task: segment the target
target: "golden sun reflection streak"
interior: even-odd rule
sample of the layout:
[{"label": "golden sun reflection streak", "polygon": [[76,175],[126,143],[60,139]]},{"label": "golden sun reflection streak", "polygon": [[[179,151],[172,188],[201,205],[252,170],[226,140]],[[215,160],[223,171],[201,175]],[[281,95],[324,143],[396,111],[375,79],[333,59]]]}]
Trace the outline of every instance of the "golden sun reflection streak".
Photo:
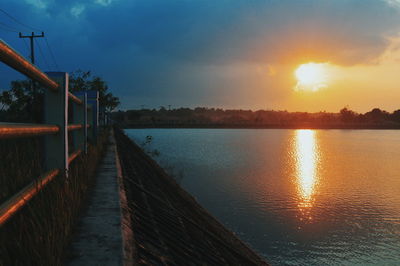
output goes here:
[{"label": "golden sun reflection streak", "polygon": [[317,165],[319,158],[319,154],[315,138],[315,131],[311,130],[297,130],[295,139],[296,145],[296,162],[297,176],[298,188],[302,201],[300,204],[305,207],[310,207],[312,204],[312,197],[314,192],[315,186],[317,179]]}]

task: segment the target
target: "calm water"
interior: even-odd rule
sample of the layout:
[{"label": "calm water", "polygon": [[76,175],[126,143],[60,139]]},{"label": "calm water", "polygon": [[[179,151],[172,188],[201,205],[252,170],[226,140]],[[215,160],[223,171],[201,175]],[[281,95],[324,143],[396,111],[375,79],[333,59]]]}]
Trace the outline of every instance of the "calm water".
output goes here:
[{"label": "calm water", "polygon": [[400,265],[400,132],[392,130],[383,131],[363,130],[268,130],[234,129],[133,129],[125,132],[138,143],[143,143],[147,135],[153,136],[153,140],[147,149],[156,149],[161,153],[156,159],[165,167],[171,170],[183,187],[224,224],[274,265]]}]

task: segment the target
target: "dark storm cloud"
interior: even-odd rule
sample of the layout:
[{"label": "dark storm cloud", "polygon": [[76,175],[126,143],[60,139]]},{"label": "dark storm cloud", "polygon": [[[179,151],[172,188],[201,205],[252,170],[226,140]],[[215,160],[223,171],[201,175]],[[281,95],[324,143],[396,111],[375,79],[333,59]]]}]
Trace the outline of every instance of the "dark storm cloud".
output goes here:
[{"label": "dark storm cloud", "polygon": [[84,19],[92,29],[89,33],[90,38],[106,49],[123,49],[134,46],[142,52],[178,60],[209,64],[222,63],[229,63],[233,61],[249,61],[274,62],[282,60],[288,53],[298,50],[307,52],[317,50],[319,54],[328,55],[340,63],[349,64],[364,62],[380,54],[386,46],[385,36],[398,32],[400,19],[396,10],[378,0],[330,1],[181,1],[162,1],[146,0],[144,1],[133,1],[126,4],[111,6],[105,9],[95,9],[88,12]]},{"label": "dark storm cloud", "polygon": [[[386,37],[396,35],[399,30],[400,17],[397,9],[380,0],[306,0],[302,1],[276,0],[239,0],[235,1],[223,0],[218,1],[212,0],[197,1],[193,0],[79,1],[27,0],[25,1],[6,1],[2,7],[25,22],[44,29],[49,37],[61,66],[68,71],[79,68],[90,69],[104,77],[121,97],[125,107],[139,104],[138,99],[143,102],[156,102],[161,104],[163,100],[174,101],[180,105],[206,104],[224,104],[207,97],[227,81],[216,73],[198,72],[209,66],[226,66],[232,64],[271,64],[292,62],[298,60],[323,60],[345,65],[373,62],[385,49],[387,45]],[[7,35],[18,48],[15,37]]]}]

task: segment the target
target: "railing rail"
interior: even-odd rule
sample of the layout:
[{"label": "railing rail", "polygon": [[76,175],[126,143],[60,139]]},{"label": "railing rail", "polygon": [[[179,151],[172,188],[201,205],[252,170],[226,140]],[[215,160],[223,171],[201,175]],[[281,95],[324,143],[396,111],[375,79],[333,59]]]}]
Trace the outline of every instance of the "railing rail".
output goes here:
[{"label": "railing rail", "polygon": [[33,124],[7,123],[1,123],[0,121],[0,139],[4,138],[27,137],[43,135],[50,134],[57,134],[60,130],[60,128],[56,125]]},{"label": "railing rail", "polygon": [[85,126],[82,124],[69,124],[68,127],[68,131],[78,130],[83,128]]},{"label": "railing rail", "polygon": [[60,173],[60,169],[55,169],[48,172],[30,183],[9,199],[7,201],[0,205],[0,226],[2,225],[10,218],[20,209],[32,198],[50,181]]},{"label": "railing rail", "polygon": [[0,38],[0,61],[11,67],[19,72],[36,81],[41,85],[46,88],[51,90],[56,91],[59,85],[40,70],[34,65],[33,65],[21,55],[9,46],[2,40]]},{"label": "railing rail", "polygon": [[68,161],[68,165],[69,164],[79,156],[82,152],[82,150],[78,149],[80,150],[77,150],[69,155]]},{"label": "railing rail", "polygon": [[68,94],[68,98],[77,104],[82,105],[83,103],[81,99],[80,99],[76,96],[70,92]]},{"label": "railing rail", "polygon": [[[83,153],[87,153],[88,140],[94,143],[96,141],[98,122],[98,92],[94,91],[80,92],[75,95],[69,92],[68,74],[64,72],[53,72],[45,73],[31,63],[0,39],[0,61],[35,81],[45,88],[44,95],[44,124],[4,123],[0,122],[0,139],[8,138],[27,137],[44,135],[44,156],[45,174],[37,178],[17,193],[0,205],[0,227],[7,221],[45,186],[50,181],[60,174],[68,178],[68,173],[69,165],[79,156]],[[72,120],[74,124],[68,124],[68,120],[69,99],[73,110]],[[69,153],[68,134],[72,134],[73,144],[74,151]]]}]

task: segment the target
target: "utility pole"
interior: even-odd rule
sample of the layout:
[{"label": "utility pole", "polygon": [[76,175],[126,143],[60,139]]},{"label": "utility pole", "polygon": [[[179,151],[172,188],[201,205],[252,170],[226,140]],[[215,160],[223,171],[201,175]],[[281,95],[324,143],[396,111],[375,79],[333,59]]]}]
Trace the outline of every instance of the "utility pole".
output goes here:
[{"label": "utility pole", "polygon": [[31,56],[31,63],[34,64],[35,64],[34,51],[34,38],[44,37],[44,32],[41,33],[41,35],[35,35],[34,31],[33,33],[32,31],[31,35],[22,35],[21,31],[20,33],[19,31],[19,38],[29,38],[30,40]]},{"label": "utility pole", "polygon": [[[35,80],[31,80],[32,96],[32,101],[30,104],[31,106],[29,110],[33,112],[33,118],[35,122],[39,122],[41,118],[42,114],[40,114],[39,108],[37,105],[37,94],[36,85],[34,81]],[[44,37],[44,32],[43,32],[39,35],[35,35],[35,33],[31,31],[31,35],[24,35],[23,36],[21,32],[19,32],[19,38],[29,38],[30,40],[31,56],[30,54],[31,62],[34,66],[35,62],[34,49],[34,38],[37,38]]]}]

